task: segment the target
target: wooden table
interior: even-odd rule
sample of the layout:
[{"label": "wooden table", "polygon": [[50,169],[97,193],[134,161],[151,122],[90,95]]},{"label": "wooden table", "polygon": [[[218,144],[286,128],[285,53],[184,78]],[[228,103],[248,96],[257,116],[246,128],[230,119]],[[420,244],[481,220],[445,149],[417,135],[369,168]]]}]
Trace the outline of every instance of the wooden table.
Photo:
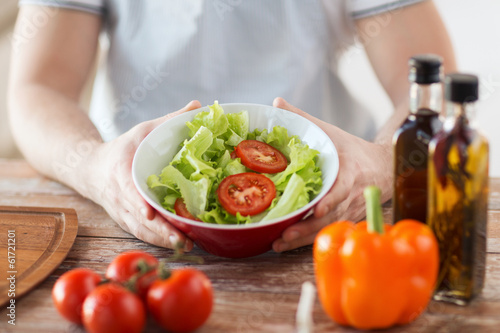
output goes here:
[{"label": "wooden table", "polygon": [[[84,332],[81,327],[67,322],[58,315],[51,301],[51,288],[58,277],[65,272],[76,267],[88,267],[102,274],[113,257],[125,250],[138,249],[147,251],[158,257],[170,256],[172,251],[143,243],[120,229],[101,208],[66,187],[41,176],[22,160],[0,160],[0,205],[37,206],[71,208],[76,210],[79,221],[78,235],[72,248],[62,265],[34,290],[16,302],[16,326],[8,325],[7,309],[0,310],[0,332]],[[234,260],[215,257],[195,248],[192,253],[204,257],[205,265],[193,265],[206,273],[213,283],[215,294],[214,307],[211,317],[198,332],[293,332],[295,328],[295,316],[302,283],[306,281],[314,281],[311,246],[280,254],[271,252],[252,258]],[[486,283],[483,294],[465,308],[433,301],[425,313],[410,325],[390,329],[386,332],[500,332],[500,179],[491,179],[490,188]],[[316,332],[354,332],[354,330],[338,326],[329,320],[316,299],[313,315]],[[158,332],[157,327],[150,322],[145,332]],[[385,221],[390,221],[390,208],[384,208]],[[5,272],[0,272],[0,278],[4,276]]]}]

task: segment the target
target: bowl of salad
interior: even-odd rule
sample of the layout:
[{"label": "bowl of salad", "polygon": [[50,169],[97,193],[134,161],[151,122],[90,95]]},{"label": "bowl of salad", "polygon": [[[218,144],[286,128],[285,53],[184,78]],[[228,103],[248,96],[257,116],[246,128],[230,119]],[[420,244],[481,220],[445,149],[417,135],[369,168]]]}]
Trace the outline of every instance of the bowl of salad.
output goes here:
[{"label": "bowl of salad", "polygon": [[305,118],[292,112],[264,105],[235,103],[219,105],[216,101],[213,105],[190,111],[169,119],[150,133],[139,146],[133,159],[132,170],[134,184],[143,198],[168,221],[194,241],[200,248],[214,255],[231,258],[249,257],[261,254],[271,249],[273,241],[279,238],[285,229],[310,214],[318,202],[334,184],[339,168],[338,154],[330,138],[317,126]]}]

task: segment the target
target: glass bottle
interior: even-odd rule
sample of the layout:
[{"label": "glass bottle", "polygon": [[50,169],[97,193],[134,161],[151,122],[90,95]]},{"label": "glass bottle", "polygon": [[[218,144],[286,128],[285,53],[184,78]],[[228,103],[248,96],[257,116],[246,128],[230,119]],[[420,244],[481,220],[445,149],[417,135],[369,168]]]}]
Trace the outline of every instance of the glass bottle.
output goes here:
[{"label": "glass bottle", "polygon": [[409,75],[410,85],[410,114],[393,136],[394,158],[393,223],[395,223],[403,219],[414,219],[424,223],[427,215],[427,191],[428,145],[433,136],[438,132],[442,125],[440,114],[442,106],[442,59],[438,56],[430,54],[413,56],[409,61],[410,71]]},{"label": "glass bottle", "polygon": [[463,74],[450,74],[445,79],[445,97],[447,104],[446,118],[442,129],[429,144],[429,205],[428,224],[434,231],[439,243],[440,255],[440,269],[435,296],[436,300],[446,301],[461,305],[465,305],[472,298],[481,292],[484,283],[485,267],[489,153],[489,145],[487,139],[479,133],[474,124],[474,103],[478,98],[478,80],[476,76]]}]

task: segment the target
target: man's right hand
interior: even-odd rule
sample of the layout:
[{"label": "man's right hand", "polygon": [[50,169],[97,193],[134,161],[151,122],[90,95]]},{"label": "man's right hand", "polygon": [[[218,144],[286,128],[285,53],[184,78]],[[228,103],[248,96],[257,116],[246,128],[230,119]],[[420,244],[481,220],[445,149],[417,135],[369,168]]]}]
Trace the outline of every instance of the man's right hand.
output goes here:
[{"label": "man's right hand", "polygon": [[133,183],[132,176],[132,162],[136,149],[144,138],[155,128],[167,120],[181,113],[201,107],[199,101],[192,101],[179,111],[156,119],[139,124],[124,134],[109,142],[99,144],[89,156],[86,165],[82,166],[87,184],[83,194],[103,207],[122,229],[132,234],[143,241],[162,247],[173,248],[181,241],[184,245],[184,249],[189,251],[192,247],[192,241],[188,239],[184,235],[171,225],[146,202],[140,195]]}]

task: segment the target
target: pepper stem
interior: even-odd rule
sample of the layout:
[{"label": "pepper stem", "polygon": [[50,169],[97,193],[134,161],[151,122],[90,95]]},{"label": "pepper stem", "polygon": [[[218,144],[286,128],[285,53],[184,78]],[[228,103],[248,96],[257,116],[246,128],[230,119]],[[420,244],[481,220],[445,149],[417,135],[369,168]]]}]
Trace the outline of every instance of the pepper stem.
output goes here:
[{"label": "pepper stem", "polygon": [[364,195],[366,203],[367,224],[367,228],[370,233],[375,233],[384,234],[384,227],[382,211],[380,201],[381,193],[380,189],[376,186],[367,186],[364,191]]}]

